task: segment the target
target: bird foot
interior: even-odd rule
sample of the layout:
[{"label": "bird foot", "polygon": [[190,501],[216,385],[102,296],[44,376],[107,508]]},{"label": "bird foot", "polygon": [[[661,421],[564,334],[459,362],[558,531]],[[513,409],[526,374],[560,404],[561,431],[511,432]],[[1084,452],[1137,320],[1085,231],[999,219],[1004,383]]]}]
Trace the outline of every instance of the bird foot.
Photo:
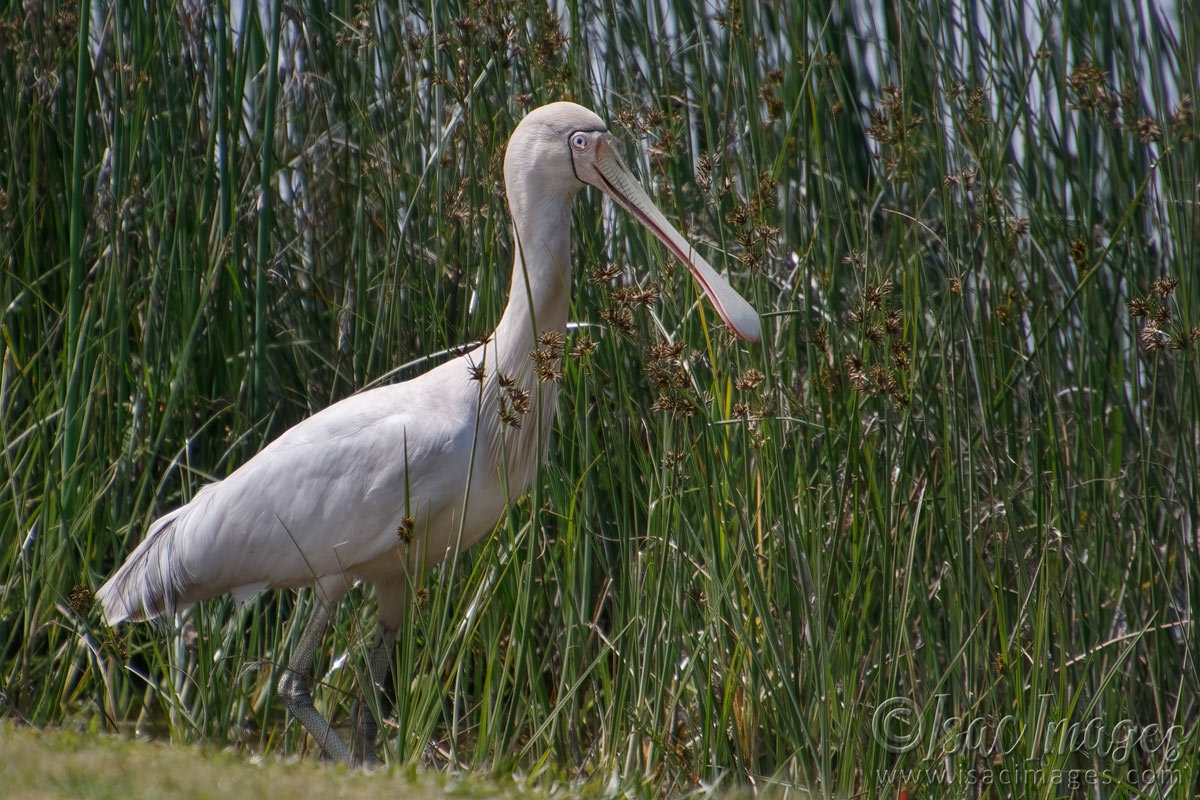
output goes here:
[{"label": "bird foot", "polygon": [[355,703],[351,711],[352,726],[351,749],[350,762],[352,766],[371,769],[383,764],[376,754],[376,742],[378,730],[378,725],[374,716],[363,700],[359,699]]},{"label": "bird foot", "polygon": [[287,668],[281,677],[278,687],[278,691],[287,709],[303,726],[318,744],[323,758],[350,763],[350,752],[341,739],[324,718],[314,707],[309,689],[309,676],[298,670]]}]

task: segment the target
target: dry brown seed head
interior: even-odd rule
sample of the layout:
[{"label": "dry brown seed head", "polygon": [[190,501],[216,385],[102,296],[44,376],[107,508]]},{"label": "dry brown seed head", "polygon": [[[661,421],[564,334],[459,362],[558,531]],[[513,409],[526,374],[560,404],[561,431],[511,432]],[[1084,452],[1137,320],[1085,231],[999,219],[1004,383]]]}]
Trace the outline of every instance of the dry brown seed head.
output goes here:
[{"label": "dry brown seed head", "polygon": [[593,270],[589,276],[589,282],[595,285],[605,284],[618,277],[622,272],[621,268],[613,265],[606,266],[598,266]]},{"label": "dry brown seed head", "polygon": [[735,384],[736,388],[741,391],[752,391],[760,385],[764,377],[761,372],[753,368],[749,368],[744,371]]},{"label": "dry brown seed head", "polygon": [[891,309],[886,313],[884,321],[885,327],[889,335],[893,337],[899,336],[902,330],[903,324],[903,317],[901,313],[898,309]]},{"label": "dry brown seed head", "polygon": [[624,108],[617,111],[614,116],[615,120],[620,126],[633,133],[645,133],[639,126],[636,112],[628,108]]},{"label": "dry brown seed head", "polygon": [[401,521],[397,528],[397,535],[403,544],[407,545],[411,544],[414,527],[414,520],[409,516],[405,515]]},{"label": "dry brown seed head", "polygon": [[1148,117],[1142,117],[1137,120],[1137,134],[1140,141],[1144,144],[1148,144],[1161,138],[1162,132],[1162,128],[1157,121],[1152,118]]},{"label": "dry brown seed head", "polygon": [[1127,308],[1131,317],[1144,317],[1149,315],[1151,306],[1144,298],[1132,298],[1127,303]]},{"label": "dry brown seed head", "polygon": [[529,410],[530,404],[530,390],[523,388],[514,386],[509,388],[506,393],[509,402],[514,411],[523,415]]},{"label": "dry brown seed head", "polygon": [[664,124],[666,120],[666,114],[658,106],[643,106],[642,116],[644,123],[648,129],[656,128]]},{"label": "dry brown seed head", "polygon": [[1140,343],[1144,350],[1151,351],[1159,351],[1164,350],[1167,344],[1168,338],[1152,321],[1148,321],[1139,333],[1138,338]]},{"label": "dry brown seed head", "polygon": [[506,405],[502,403],[501,407],[499,411],[499,416],[502,422],[508,427],[514,430],[521,430],[521,415]]},{"label": "dry brown seed head", "polygon": [[598,345],[590,337],[586,332],[576,337],[575,344],[571,351],[571,356],[575,358],[583,358],[591,356],[596,350]]},{"label": "dry brown seed head", "polygon": [[1082,91],[1100,84],[1106,80],[1108,75],[1107,71],[1100,69],[1086,59],[1079,63],[1067,78],[1067,83],[1069,87],[1077,91]]},{"label": "dry brown seed head", "polygon": [[760,224],[755,227],[755,233],[762,241],[765,246],[769,248],[773,245],[778,237],[779,229],[765,224]]},{"label": "dry brown seed head", "polygon": [[538,359],[534,369],[539,381],[542,382],[550,381],[556,383],[562,381],[563,375],[558,359],[544,358]]},{"label": "dry brown seed head", "polygon": [[884,298],[891,293],[892,289],[890,282],[886,282],[879,285],[869,285],[864,292],[864,301],[867,306],[872,309],[879,309],[882,307]]},{"label": "dry brown seed head", "polygon": [[610,296],[613,303],[627,306],[635,304],[640,294],[638,289],[630,287],[618,287],[612,291]]},{"label": "dry brown seed head", "polygon": [[87,613],[91,608],[94,602],[94,596],[89,588],[81,584],[73,587],[68,593],[67,598],[68,606],[76,613],[82,615]]},{"label": "dry brown seed head", "polygon": [[969,93],[966,102],[967,116],[967,124],[974,126],[982,125],[987,120],[986,109],[987,90],[983,87],[977,87]]},{"label": "dry brown seed head", "polygon": [[892,132],[888,119],[885,113],[875,109],[869,109],[868,114],[870,123],[866,132],[869,137],[885,144],[895,144],[896,138]]},{"label": "dry brown seed head", "polygon": [[664,394],[659,396],[651,407],[652,410],[659,411],[665,411],[673,416],[692,417],[695,413],[695,409],[690,402],[686,398],[669,396]]},{"label": "dry brown seed head", "polygon": [[647,307],[654,305],[659,299],[661,295],[661,290],[658,284],[654,282],[648,282],[640,292],[638,292],[634,298],[634,303]]},{"label": "dry brown seed head", "polygon": [[1015,239],[1021,237],[1028,231],[1030,224],[1030,219],[1021,217],[1023,218],[1014,218],[1009,220],[1006,227],[1007,232],[1010,238]]},{"label": "dry brown seed head", "polygon": [[894,377],[883,364],[878,364],[871,365],[870,372],[871,381],[876,392],[891,393],[898,387]]},{"label": "dry brown seed head", "polygon": [[682,342],[671,342],[664,339],[657,341],[649,347],[648,354],[651,359],[658,360],[672,360],[679,359],[685,349],[686,345]]},{"label": "dry brown seed head", "polygon": [[1069,254],[1078,269],[1086,268],[1087,264],[1087,252],[1088,250],[1086,242],[1081,238],[1077,238],[1070,243],[1069,250]]},{"label": "dry brown seed head", "polygon": [[767,209],[775,207],[778,196],[778,182],[768,173],[764,173],[759,176],[754,198],[760,209]]},{"label": "dry brown seed head", "polygon": [[1192,125],[1194,115],[1191,95],[1186,93],[1181,96],[1180,106],[1170,115],[1169,120],[1172,131],[1178,133],[1184,142],[1189,142],[1193,140],[1195,135]]},{"label": "dry brown seed head", "polygon": [[1166,328],[1171,323],[1171,313],[1169,308],[1162,302],[1153,304],[1151,308],[1150,317],[1160,329]]},{"label": "dry brown seed head", "polygon": [[113,653],[123,661],[128,660],[129,654],[125,632],[116,628],[108,628],[103,648]]},{"label": "dry brown seed head", "polygon": [[614,297],[614,302],[601,310],[601,318],[607,322],[619,331],[626,334],[631,334],[634,329],[634,324],[632,312],[627,304],[619,302]]},{"label": "dry brown seed head", "polygon": [[861,359],[854,355],[848,355],[844,361],[847,372],[848,379],[851,385],[856,391],[867,392],[871,389],[870,384],[862,364]]},{"label": "dry brown seed head", "polygon": [[1178,284],[1178,279],[1173,277],[1168,277],[1156,280],[1152,284],[1152,291],[1164,299],[1169,297]]},{"label": "dry brown seed head", "polygon": [[822,326],[814,329],[810,337],[810,341],[816,349],[823,353],[828,353],[828,337],[826,329]]},{"label": "dry brown seed head", "polygon": [[646,373],[652,386],[657,389],[682,388],[686,383],[686,376],[679,368],[678,364],[667,361],[652,361],[646,365]]},{"label": "dry brown seed head", "polygon": [[756,270],[762,267],[763,261],[762,255],[757,248],[752,248],[746,250],[739,255],[739,261],[749,269]]}]

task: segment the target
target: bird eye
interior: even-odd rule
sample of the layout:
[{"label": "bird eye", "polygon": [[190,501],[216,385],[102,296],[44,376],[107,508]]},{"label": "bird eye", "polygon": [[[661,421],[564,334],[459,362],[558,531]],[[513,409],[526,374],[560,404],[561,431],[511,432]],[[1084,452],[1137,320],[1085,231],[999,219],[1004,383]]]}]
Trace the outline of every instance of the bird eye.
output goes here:
[{"label": "bird eye", "polygon": [[586,150],[588,146],[588,137],[582,133],[574,133],[570,139],[570,144],[573,149],[578,152],[582,152]]}]

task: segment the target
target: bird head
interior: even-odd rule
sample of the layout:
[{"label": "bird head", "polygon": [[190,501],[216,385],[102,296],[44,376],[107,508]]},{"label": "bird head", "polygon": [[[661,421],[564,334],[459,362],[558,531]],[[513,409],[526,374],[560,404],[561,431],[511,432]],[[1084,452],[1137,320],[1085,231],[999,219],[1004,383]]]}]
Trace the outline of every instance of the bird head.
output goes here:
[{"label": "bird head", "polygon": [[571,102],[557,102],[537,108],[522,119],[510,139],[505,158],[505,178],[509,188],[535,181],[542,191],[558,189],[569,197],[585,186],[591,186],[605,193],[641,223],[684,263],[729,328],[744,341],[758,341],[760,334],[759,318],[753,307],[716,272],[666,219],[649,198],[621,159],[616,142],[602,119],[590,110]]}]

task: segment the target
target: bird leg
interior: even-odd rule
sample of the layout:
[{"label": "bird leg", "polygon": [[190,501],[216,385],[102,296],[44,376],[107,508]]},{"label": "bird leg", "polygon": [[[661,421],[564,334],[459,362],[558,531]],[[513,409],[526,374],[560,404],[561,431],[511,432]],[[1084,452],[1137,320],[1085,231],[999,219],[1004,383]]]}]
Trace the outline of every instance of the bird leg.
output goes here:
[{"label": "bird leg", "polygon": [[[352,763],[364,766],[371,766],[379,763],[375,750],[378,724],[367,700],[367,689],[365,685],[352,711],[353,731],[351,742]],[[396,629],[386,629],[382,624],[367,652],[367,677],[372,690],[381,694],[385,691],[384,684],[390,670],[390,655],[396,639]]]},{"label": "bird leg", "polygon": [[366,700],[368,687],[378,696],[384,692],[384,687],[391,665],[391,657],[398,630],[403,620],[408,594],[408,580],[407,575],[375,582],[378,607],[377,632],[367,652],[367,683],[360,681],[361,692],[352,714],[353,723],[352,752],[353,763],[368,766],[378,763],[375,748],[378,724]]},{"label": "bird leg", "polygon": [[309,687],[316,650],[324,637],[334,605],[317,596],[314,611],[303,630],[298,644],[278,684],[278,692],[288,710],[317,741],[324,757],[350,764],[350,751],[326,720],[314,706]]}]

